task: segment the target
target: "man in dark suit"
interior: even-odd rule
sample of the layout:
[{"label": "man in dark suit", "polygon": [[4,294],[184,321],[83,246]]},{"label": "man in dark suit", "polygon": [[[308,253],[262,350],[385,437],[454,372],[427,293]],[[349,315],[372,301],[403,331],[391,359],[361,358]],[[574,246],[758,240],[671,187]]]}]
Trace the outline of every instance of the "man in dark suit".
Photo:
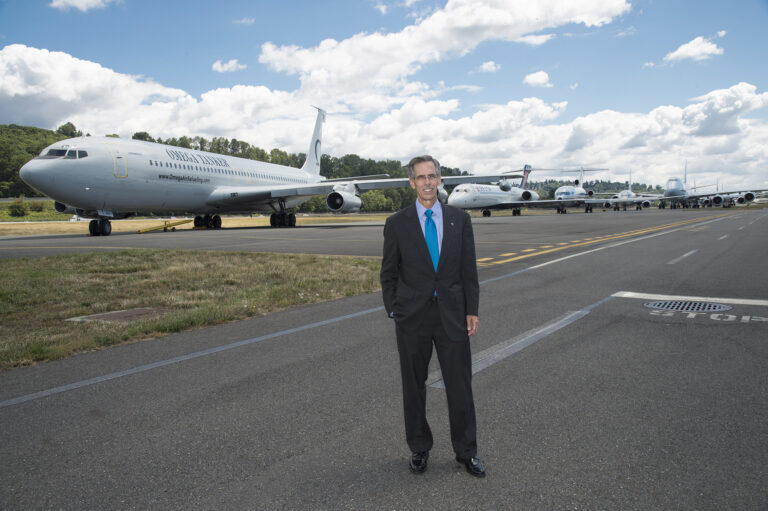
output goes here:
[{"label": "man in dark suit", "polygon": [[433,439],[426,417],[426,382],[433,343],[438,356],[447,396],[452,445],[458,461],[474,476],[485,477],[485,468],[477,455],[475,411],[471,385],[471,355],[469,337],[476,333],[478,326],[479,287],[472,224],[468,214],[458,208],[439,204],[438,193],[441,180],[439,163],[429,155],[413,158],[408,166],[410,184],[417,192],[417,201],[387,219],[384,230],[383,256],[380,276],[384,304],[389,317],[394,318],[401,370],[406,438],[412,453],[409,466],[412,473],[424,473]]}]

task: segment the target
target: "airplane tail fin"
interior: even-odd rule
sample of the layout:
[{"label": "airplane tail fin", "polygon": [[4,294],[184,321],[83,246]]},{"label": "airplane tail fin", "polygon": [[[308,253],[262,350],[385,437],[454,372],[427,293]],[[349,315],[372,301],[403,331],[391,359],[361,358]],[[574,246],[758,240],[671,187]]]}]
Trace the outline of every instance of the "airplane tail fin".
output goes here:
[{"label": "airplane tail fin", "polygon": [[524,176],[521,184],[521,188],[524,190],[526,189],[529,175],[532,170],[532,169],[531,165],[526,164],[523,168],[523,176]]},{"label": "airplane tail fin", "polygon": [[322,130],[322,125],[325,120],[326,112],[318,107],[315,107],[318,111],[314,130],[311,142],[307,152],[306,160],[301,169],[311,174],[320,175],[321,148]]}]

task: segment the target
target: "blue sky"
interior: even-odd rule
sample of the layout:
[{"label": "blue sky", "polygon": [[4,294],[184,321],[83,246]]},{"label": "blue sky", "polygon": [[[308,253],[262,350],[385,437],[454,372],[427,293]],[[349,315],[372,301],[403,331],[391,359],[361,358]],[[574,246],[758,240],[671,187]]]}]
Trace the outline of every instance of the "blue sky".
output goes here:
[{"label": "blue sky", "polygon": [[477,172],[497,172],[529,163],[542,167],[587,165],[612,168],[606,178],[622,179],[631,169],[634,180],[661,185],[687,162],[691,172],[735,186],[768,187],[768,67],[764,65],[768,39],[768,1],[593,0],[489,1],[370,0],[323,2],[84,0],[0,0],[0,123],[30,124],[51,129],[69,120],[92,135],[115,132],[128,137],[141,129],[160,137],[191,135],[234,137],[267,148],[305,152],[313,117],[312,104],[328,109],[323,150],[334,157],[352,153],[368,158],[406,160],[416,153],[431,152],[446,164]]}]

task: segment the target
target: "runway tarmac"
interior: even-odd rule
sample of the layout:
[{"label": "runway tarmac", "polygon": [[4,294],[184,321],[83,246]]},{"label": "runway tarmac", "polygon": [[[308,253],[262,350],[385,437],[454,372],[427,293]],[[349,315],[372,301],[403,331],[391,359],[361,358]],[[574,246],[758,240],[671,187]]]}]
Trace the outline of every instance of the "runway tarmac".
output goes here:
[{"label": "runway tarmac", "polygon": [[[267,316],[129,345],[0,374],[0,509],[278,509],[765,509],[768,505],[768,292],[764,259],[768,246],[768,210],[741,208],[734,210],[680,210],[479,218],[474,220],[481,288],[480,331],[472,340],[479,449],[489,477],[477,481],[453,463],[440,371],[433,360],[427,408],[435,439],[428,472],[420,477],[409,474],[402,422],[399,371],[393,329],[377,293],[293,309]],[[138,247],[304,252],[380,256],[382,224],[366,225],[160,233],[144,235],[19,237],[0,239],[0,257],[37,257],[59,253]],[[664,310],[662,302],[721,305],[730,309],[698,311]]]}]

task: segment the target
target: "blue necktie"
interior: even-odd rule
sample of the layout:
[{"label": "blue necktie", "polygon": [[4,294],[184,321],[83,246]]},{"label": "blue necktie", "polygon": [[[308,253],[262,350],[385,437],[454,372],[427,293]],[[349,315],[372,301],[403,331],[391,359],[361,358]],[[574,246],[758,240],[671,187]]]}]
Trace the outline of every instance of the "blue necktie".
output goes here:
[{"label": "blue necktie", "polygon": [[439,258],[439,251],[437,231],[435,223],[432,219],[433,210],[426,210],[425,213],[426,217],[425,224],[425,237],[427,245],[433,264],[435,272],[437,270]]}]

